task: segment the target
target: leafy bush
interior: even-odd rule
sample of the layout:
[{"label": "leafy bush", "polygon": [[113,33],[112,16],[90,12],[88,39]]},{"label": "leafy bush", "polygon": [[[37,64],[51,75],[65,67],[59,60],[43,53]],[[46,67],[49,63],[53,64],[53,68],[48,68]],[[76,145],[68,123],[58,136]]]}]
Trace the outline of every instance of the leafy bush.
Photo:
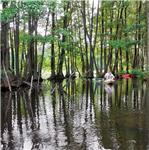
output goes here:
[{"label": "leafy bush", "polygon": [[[138,78],[143,78],[145,76],[149,76],[149,71],[148,73],[146,72],[142,72],[141,70],[131,69],[133,70],[129,70],[128,73],[133,75]],[[123,70],[124,71],[120,71],[116,74],[120,76],[124,74],[127,74],[127,71]]]},{"label": "leafy bush", "polygon": [[121,75],[126,74],[128,72],[125,70],[121,71],[120,71],[116,74]]},{"label": "leafy bush", "polygon": [[133,69],[134,70],[129,70],[129,73],[134,75],[135,77],[142,78],[144,77],[144,73],[142,71]]}]

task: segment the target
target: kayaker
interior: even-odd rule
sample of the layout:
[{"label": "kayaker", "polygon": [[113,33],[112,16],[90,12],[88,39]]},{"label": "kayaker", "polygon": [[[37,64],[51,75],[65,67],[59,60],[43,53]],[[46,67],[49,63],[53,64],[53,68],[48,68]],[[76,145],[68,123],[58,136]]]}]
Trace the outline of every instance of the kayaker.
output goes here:
[{"label": "kayaker", "polygon": [[115,77],[111,72],[109,68],[108,71],[104,76],[104,79],[107,80],[114,80]]}]

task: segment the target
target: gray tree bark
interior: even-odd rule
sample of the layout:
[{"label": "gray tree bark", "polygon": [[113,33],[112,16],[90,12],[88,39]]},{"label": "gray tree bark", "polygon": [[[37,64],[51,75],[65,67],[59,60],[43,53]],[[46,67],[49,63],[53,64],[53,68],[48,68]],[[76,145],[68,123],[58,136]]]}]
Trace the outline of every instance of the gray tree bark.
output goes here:
[{"label": "gray tree bark", "polygon": [[147,9],[147,69],[149,72],[149,1],[146,1],[147,5],[146,4],[147,8],[146,11]]}]

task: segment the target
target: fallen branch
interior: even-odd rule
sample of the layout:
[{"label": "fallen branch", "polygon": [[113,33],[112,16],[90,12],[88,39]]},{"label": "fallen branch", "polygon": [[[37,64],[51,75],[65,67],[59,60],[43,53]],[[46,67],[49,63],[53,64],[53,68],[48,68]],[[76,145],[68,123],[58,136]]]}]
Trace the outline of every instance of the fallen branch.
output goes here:
[{"label": "fallen branch", "polygon": [[33,83],[33,75],[32,75],[30,87],[29,92],[29,97],[30,97],[32,89]]},{"label": "fallen branch", "polygon": [[23,83],[31,87],[31,84],[25,81],[23,81]]},{"label": "fallen branch", "polygon": [[53,94],[56,88],[56,85],[51,91],[51,96]]}]

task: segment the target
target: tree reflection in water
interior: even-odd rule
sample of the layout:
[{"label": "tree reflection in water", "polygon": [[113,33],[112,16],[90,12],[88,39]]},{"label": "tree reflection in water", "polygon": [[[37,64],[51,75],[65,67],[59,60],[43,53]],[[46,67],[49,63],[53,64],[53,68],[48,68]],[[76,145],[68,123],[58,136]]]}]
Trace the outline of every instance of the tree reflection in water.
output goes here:
[{"label": "tree reflection in water", "polygon": [[113,89],[110,93],[105,89],[105,85],[101,82],[100,84],[93,80],[80,80],[82,79],[72,80],[68,79],[62,83],[56,83],[52,82],[41,90],[34,88],[32,91],[31,96],[29,96],[28,90],[21,90],[17,92],[7,93],[2,93],[1,115],[2,147],[4,149],[22,149],[26,150],[31,149],[48,149],[52,150],[59,149],[82,149],[80,150],[89,149],[97,150],[104,149],[127,149],[144,150],[149,148],[149,100],[149,85],[140,80],[127,80],[119,81],[111,87]]}]

